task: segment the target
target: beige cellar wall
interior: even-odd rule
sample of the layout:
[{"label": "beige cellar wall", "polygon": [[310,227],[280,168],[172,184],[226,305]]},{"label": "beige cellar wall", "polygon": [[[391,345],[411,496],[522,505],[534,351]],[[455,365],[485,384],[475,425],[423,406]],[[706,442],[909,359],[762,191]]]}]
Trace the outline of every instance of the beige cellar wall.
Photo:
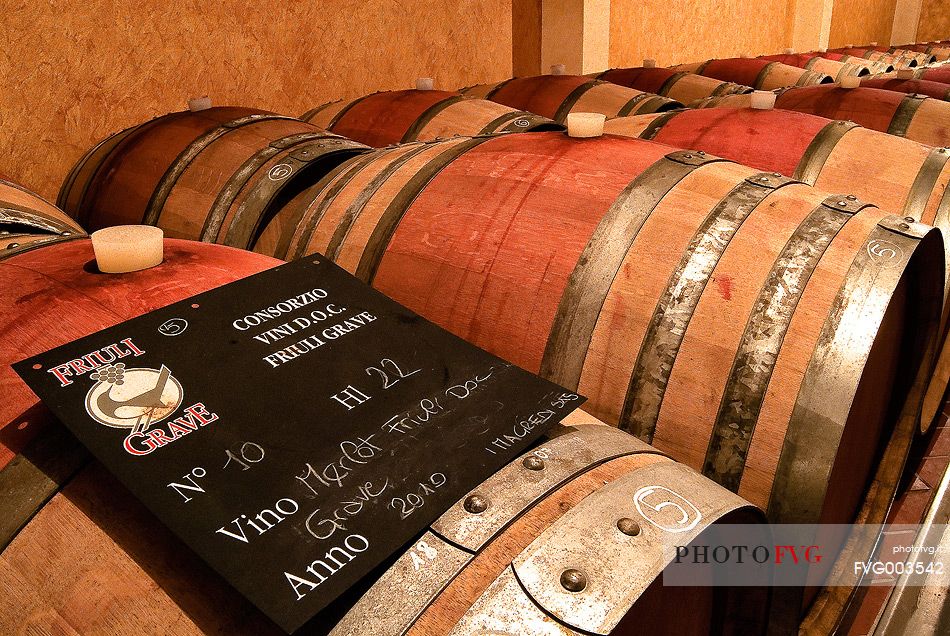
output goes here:
[{"label": "beige cellar wall", "polygon": [[917,39],[921,41],[942,40],[950,38],[950,2],[946,0],[922,0],[920,16],[918,24]]},{"label": "beige cellar wall", "polygon": [[829,40],[829,47],[840,47],[849,44],[859,45],[877,41],[880,45],[889,45],[897,0],[835,0],[832,13],[831,30]]},{"label": "beige cellar wall", "polygon": [[737,0],[611,0],[610,50],[609,58],[611,67],[639,65],[644,58],[654,58],[661,65],[684,63],[718,57],[731,57],[746,53],[753,55],[780,52],[790,45],[793,0],[764,0],[753,2]]},{"label": "beige cellar wall", "polygon": [[509,76],[512,68],[511,0],[415,0],[397,3],[380,0],[333,0],[278,3],[249,0],[126,2],[103,0],[31,2],[0,0],[0,86],[0,172],[52,199],[71,166],[93,143],[112,133],[158,115],[184,108],[189,97],[209,94],[215,103],[249,105],[295,116],[327,100],[413,85],[416,77],[434,76],[437,87],[454,88]]}]

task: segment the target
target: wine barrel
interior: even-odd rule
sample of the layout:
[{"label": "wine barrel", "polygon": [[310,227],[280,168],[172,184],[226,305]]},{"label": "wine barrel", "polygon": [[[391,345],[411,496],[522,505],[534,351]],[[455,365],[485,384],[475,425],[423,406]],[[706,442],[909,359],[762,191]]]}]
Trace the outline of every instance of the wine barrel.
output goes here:
[{"label": "wine barrel", "polygon": [[945,101],[950,101],[950,85],[934,81],[919,79],[903,79],[895,77],[870,77],[861,80],[861,86],[870,88],[874,88],[909,94],[917,94]]},{"label": "wine barrel", "polygon": [[938,82],[946,84],[950,84],[950,67],[944,66],[939,67],[916,69],[914,73],[917,79],[921,79]]},{"label": "wine barrel", "polygon": [[843,48],[833,49],[835,52],[871,60],[878,61],[893,65],[895,69],[916,67],[922,65],[921,60],[915,56],[906,56],[888,53],[864,47],[841,47]]},{"label": "wine barrel", "polygon": [[[701,150],[757,169],[777,172],[829,192],[847,192],[908,218],[938,227],[950,237],[950,153],[946,148],[935,148],[861,127],[853,123],[784,110],[734,109],[677,110],[671,113],[620,118],[607,122],[605,132],[654,140],[675,147]],[[945,347],[928,388],[921,416],[922,428],[927,429],[938,414],[950,376],[950,348]],[[946,243],[945,264],[950,266],[950,243]],[[950,309],[950,303],[944,309],[943,325],[947,325]],[[950,286],[944,296],[950,299]]]},{"label": "wine barrel", "polygon": [[933,44],[913,44],[909,45],[903,45],[895,48],[930,54],[934,56],[938,62],[950,60],[950,47],[945,45]]},{"label": "wine barrel", "polygon": [[531,77],[514,78],[493,84],[478,85],[461,89],[461,93],[467,96],[487,99],[512,108],[528,111],[564,123],[569,112],[595,112],[610,117],[666,111],[682,107],[681,103],[669,98],[636,90],[608,82],[575,75],[542,75]]},{"label": "wine barrel", "polygon": [[469,136],[502,132],[519,132],[563,129],[562,125],[550,119],[483,99],[467,98],[457,92],[430,90],[405,90],[380,92],[349,101],[341,100],[315,108],[302,115],[301,119],[319,127],[372,147],[379,147],[413,141],[426,141],[457,135]]},{"label": "wine barrel", "polygon": [[363,145],[329,133],[297,119],[242,107],[217,107],[195,112],[187,111],[168,114],[122,132],[96,145],[77,163],[61,189],[59,200],[67,212],[90,230],[114,225],[144,223],[161,227],[170,238],[202,238],[238,247],[247,247],[270,214],[305,187],[312,184],[346,158],[367,150]]},{"label": "wine barrel", "polygon": [[[579,141],[552,132],[452,140],[412,148],[394,147],[352,160],[330,177],[304,216],[289,223],[278,214],[267,231],[288,259],[319,251],[395,299],[467,340],[590,397],[585,408],[600,419],[628,430],[763,508],[774,522],[880,522],[888,507],[916,424],[922,394],[932,364],[943,293],[943,247],[939,231],[892,216],[848,196],[826,194],[773,173],[763,173],[698,152],[675,151],[658,143],[609,136]],[[834,621],[846,602],[837,588],[823,591],[809,621]]]},{"label": "wine barrel", "polygon": [[840,82],[842,78],[851,76],[864,77],[871,74],[871,69],[862,64],[855,64],[847,62],[840,62],[808,53],[799,53],[783,55],[761,55],[759,59],[786,64],[828,75],[833,78],[836,82]]},{"label": "wine barrel", "polygon": [[[844,329],[831,307],[838,292],[856,295],[858,269],[874,269],[877,240],[897,242],[904,257],[919,256],[913,276],[901,267],[901,293],[917,297],[927,325],[939,318],[943,284],[940,233],[915,224],[894,234],[883,227],[904,222],[845,195],[831,196],[772,173],[762,173],[704,154],[677,151],[660,144],[609,136],[580,143],[558,134],[533,133],[528,136],[462,139],[382,150],[351,161],[329,178],[303,217],[291,226],[277,215],[264,234],[291,235],[278,257],[295,258],[317,251],[460,336],[591,397],[588,410],[605,421],[635,432],[783,517],[799,509],[781,496],[795,476],[780,464],[780,441],[764,442],[771,435],[800,435],[805,424],[797,420],[820,373],[833,333],[818,341],[821,320],[805,323],[828,313],[827,330]],[[778,327],[792,330],[784,342],[795,343],[794,354],[781,351],[780,342],[760,343],[760,330],[775,335],[767,303],[779,274],[796,262],[801,249],[809,253],[809,281],[799,281],[804,306],[783,308]],[[876,348],[906,336],[867,331],[870,324],[891,328],[880,316],[858,328]],[[738,417],[752,446],[747,458],[725,440]],[[785,367],[797,355],[800,368],[813,353],[812,380]],[[726,357],[722,318],[727,310],[736,324]],[[919,346],[904,351],[916,360],[935,338],[929,326]],[[766,391],[783,397],[745,410],[732,392],[746,401],[765,400]],[[879,369],[855,370],[849,381],[881,379]],[[869,408],[864,423],[884,422],[885,405]],[[756,379],[754,395],[744,395],[749,373]],[[924,248],[901,231],[926,235]],[[824,512],[848,516],[848,504]],[[743,258],[755,253],[756,273]],[[923,260],[937,268],[917,273]],[[696,429],[673,424],[696,419]],[[636,269],[639,259],[652,263],[650,269]],[[844,425],[848,409],[832,418]],[[540,228],[557,228],[556,239]]]},{"label": "wine barrel", "polygon": [[[767,589],[707,587],[664,587],[658,575],[672,558],[672,545],[686,545],[714,523],[746,523],[767,542],[768,532],[761,513],[740,498],[660,454],[639,440],[578,413],[569,417],[533,449],[510,463],[445,512],[381,574],[340,602],[319,622],[320,634],[332,627],[332,635],[531,634],[569,635],[594,634],[754,634],[764,634],[769,606]],[[279,630],[191,553],[99,465],[90,465],[66,482],[2,551],[0,562],[7,600],[0,608],[0,628],[5,633],[27,630],[55,631],[67,625],[69,633],[204,634],[280,634]],[[645,517],[634,503],[634,495],[646,486],[655,488],[652,503],[665,507]],[[569,593],[560,581],[567,568],[578,570],[584,588]],[[475,497],[488,506],[482,512],[468,512]]]},{"label": "wine barrel", "polygon": [[783,87],[830,83],[834,81],[832,77],[826,74],[768,60],[751,58],[708,59],[707,61],[673,66],[673,70],[684,71],[752,87],[761,90],[771,90]]},{"label": "wine barrel", "polygon": [[657,67],[633,67],[631,68],[615,68],[596,74],[595,78],[631,88],[668,97],[682,103],[687,104],[706,97],[731,94],[742,94],[752,92],[752,88],[730,82],[726,82],[688,72],[678,72],[670,69]]},{"label": "wine barrel", "polygon": [[85,232],[78,224],[61,210],[35,193],[8,179],[0,178],[0,260],[37,247],[55,242],[61,242],[84,236]]},{"label": "wine barrel", "polygon": [[[822,86],[795,87],[782,90],[777,97],[775,106],[780,109],[791,110],[837,120],[850,120],[864,127],[937,147],[950,145],[950,103],[920,95],[907,94],[874,88],[864,87],[846,89],[836,85]],[[751,105],[750,95],[731,95],[709,98],[691,104],[693,108],[727,107],[732,108],[745,108]]]},{"label": "wine barrel", "polygon": [[836,82],[847,76],[865,76],[870,75],[870,69],[864,65],[836,61],[811,54],[782,54],[778,55],[764,55],[759,58],[813,71],[831,76]]},{"label": "wine barrel", "polygon": [[[276,260],[220,246],[166,239],[164,262],[158,267],[122,275],[100,274],[95,267],[91,241],[84,239],[48,245],[0,260],[0,324],[5,325],[5,336],[0,343],[0,414],[0,468],[7,465],[51,420],[52,416],[35,395],[10,368],[10,364],[56,347],[136,316],[273,266]],[[6,526],[7,517],[0,514],[0,525]]]},{"label": "wine barrel", "polygon": [[871,73],[879,73],[890,72],[894,70],[894,66],[886,62],[870,60],[862,58],[829,51],[814,51],[807,54],[849,64],[862,65],[868,68]]},{"label": "wine barrel", "polygon": [[872,45],[874,46],[860,47],[895,56],[899,58],[916,60],[919,66],[924,66],[938,61],[936,56],[928,52],[923,52],[903,47],[886,46]]}]

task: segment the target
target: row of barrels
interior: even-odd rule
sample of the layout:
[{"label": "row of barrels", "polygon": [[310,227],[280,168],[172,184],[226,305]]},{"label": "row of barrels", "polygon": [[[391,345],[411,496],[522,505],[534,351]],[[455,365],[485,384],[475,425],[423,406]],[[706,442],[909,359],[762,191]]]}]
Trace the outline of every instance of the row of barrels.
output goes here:
[{"label": "row of barrels", "polygon": [[[296,120],[250,109],[220,108],[165,116],[106,139],[79,162],[60,193],[60,204],[89,229],[127,222],[159,224],[169,236],[204,240],[289,259],[319,251],[420,314],[503,357],[584,393],[596,417],[635,434],[709,478],[701,479],[612,428],[578,425],[549,443],[584,435],[583,448],[604,445],[606,456],[576,468],[572,479],[523,503],[513,524],[457,556],[450,585],[406,603],[404,590],[412,565],[405,555],[340,622],[337,633],[363,633],[382,599],[400,599],[391,632],[466,633],[479,629],[524,632],[524,626],[499,623],[512,603],[536,613],[538,629],[557,629],[515,582],[517,556],[545,529],[600,491],[647,468],[674,471],[668,487],[723,505],[704,517],[712,521],[762,520],[729,489],[767,511],[772,522],[883,520],[920,418],[919,409],[941,339],[944,256],[939,233],[915,221],[938,216],[946,187],[945,158],[900,138],[892,158],[900,165],[880,193],[857,196],[849,144],[872,132],[851,126],[840,133],[805,132],[789,152],[809,169],[783,170],[742,158],[749,168],[723,160],[694,143],[687,152],[658,142],[682,117],[714,111],[676,111],[635,117],[657,123],[653,141],[612,136],[580,141],[555,132],[451,138],[451,107],[424,143],[390,135],[376,150]],[[51,417],[4,364],[5,392],[3,486],[34,476],[19,524],[9,531],[2,559],[19,597],[3,623],[127,626],[138,607],[163,634],[187,614],[182,631],[266,632],[272,628],[198,564],[172,557],[181,548],[130,500],[115,501],[116,484],[95,467],[61,466],[71,456],[41,434]],[[92,251],[76,223],[71,230],[36,232],[52,244],[28,250],[21,244],[2,253],[5,324],[18,323],[2,349],[7,363],[274,264],[271,257],[171,240],[161,268],[109,278],[88,267]],[[648,626],[659,633],[756,632],[764,625],[767,598],[726,590],[661,588],[652,569],[600,625],[552,612],[559,620],[591,633],[623,633]],[[89,613],[67,603],[82,582],[50,587],[36,555],[54,552],[53,571],[116,572],[101,594],[118,601],[114,612]],[[838,624],[853,589],[834,588],[793,599],[794,618],[807,611],[803,629],[823,632]],[[620,581],[608,564],[582,602],[601,602]],[[419,119],[384,105],[368,112],[397,131]],[[558,124],[496,111],[478,119],[484,133],[502,115],[536,130]],[[208,591],[196,600],[174,592],[181,567]],[[438,521],[424,539],[440,553],[455,547]],[[906,203],[897,217],[864,202],[886,196]],[[521,466],[516,461],[494,487],[502,495]],[[839,196],[812,189],[841,183]]]},{"label": "row of barrels", "polygon": [[[580,141],[550,132],[456,138],[370,150],[325,133],[300,149],[281,140],[319,132],[305,124],[257,112],[213,109],[162,117],[94,150],[65,186],[60,200],[82,203],[80,216],[90,227],[125,222],[156,222],[171,236],[206,240],[292,258],[319,251],[414,310],[477,344],[589,396],[594,415],[634,433],[768,511],[772,521],[883,519],[917,421],[917,406],[932,364],[942,301],[943,273],[942,243],[935,232],[843,194],[831,197],[783,176],[651,142],[613,137]],[[816,625],[835,621],[843,592],[834,588],[800,609],[810,605]],[[308,149],[309,163],[290,155]],[[217,169],[222,179],[197,178]],[[866,309],[849,315],[852,301]],[[828,439],[829,422],[838,433]],[[829,392],[842,399],[829,404]]]},{"label": "row of barrels", "polygon": [[[665,634],[762,633],[769,623],[769,591],[765,588],[663,587],[660,575],[670,556],[671,540],[686,544],[714,524],[759,524],[762,543],[769,539],[763,513],[746,501],[630,435],[577,411],[544,438],[539,448],[519,457],[452,507],[388,567],[331,610],[334,634],[468,634],[491,629],[497,633],[634,634],[646,629]],[[276,259],[219,245],[167,239],[160,266],[127,274],[108,275],[97,272],[91,242],[77,231],[74,236],[6,248],[0,257],[0,320],[6,336],[0,350],[0,386],[4,395],[0,433],[0,511],[0,570],[6,583],[0,618],[3,633],[61,630],[71,633],[200,634],[276,634],[281,632],[190,553],[70,437],[10,368],[11,363],[125,320],[278,264]],[[552,574],[559,603],[545,605],[515,582],[529,558],[560,552],[562,543],[576,549],[570,564],[584,574],[584,590],[567,591],[559,583],[560,568]],[[684,494],[697,513],[688,533],[664,534],[638,515],[631,494],[646,485]],[[16,200],[26,212],[69,218],[38,197],[18,188],[0,191],[4,211]],[[476,495],[494,508],[481,519],[470,511],[466,501]],[[0,218],[3,230],[22,223]],[[622,554],[635,547],[637,560]],[[552,624],[546,610],[561,620]],[[429,566],[419,572],[420,557]],[[324,634],[325,624],[311,627]]]}]

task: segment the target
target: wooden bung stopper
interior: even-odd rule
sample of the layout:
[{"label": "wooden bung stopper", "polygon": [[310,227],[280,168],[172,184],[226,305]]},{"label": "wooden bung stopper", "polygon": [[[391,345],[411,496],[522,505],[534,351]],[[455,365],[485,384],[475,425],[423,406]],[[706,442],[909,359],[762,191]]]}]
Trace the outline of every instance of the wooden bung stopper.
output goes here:
[{"label": "wooden bung stopper", "polygon": [[416,90],[434,90],[434,78],[423,77],[421,78],[417,78],[416,83]]},{"label": "wooden bung stopper", "polygon": [[795,49],[793,48],[786,48],[785,47],[784,52],[786,55],[790,55],[795,54]]},{"label": "wooden bung stopper", "polygon": [[150,268],[161,264],[163,260],[163,230],[157,227],[142,225],[124,225],[110,227],[94,232],[91,236],[92,244],[98,268],[102,273],[126,273]]},{"label": "wooden bung stopper", "polygon": [[209,109],[212,107],[212,102],[209,96],[205,95],[200,97],[195,97],[188,100],[188,107],[191,112],[196,112]]},{"label": "wooden bung stopper", "polygon": [[645,68],[654,68],[658,65],[657,64],[656,60],[651,58],[644,58],[643,61],[642,66]]},{"label": "wooden bung stopper", "polygon": [[604,130],[604,126],[606,118],[604,114],[598,113],[576,112],[578,113],[569,113],[567,117],[567,130],[568,136],[576,138],[590,138],[603,136]]},{"label": "wooden bung stopper", "polygon": [[768,91],[760,91],[756,90],[751,95],[751,108],[766,110],[774,108],[777,96],[774,92]]},{"label": "wooden bung stopper", "polygon": [[850,75],[842,78],[840,82],[840,87],[847,89],[851,89],[858,88],[861,83],[861,78],[855,75]]},{"label": "wooden bung stopper", "polygon": [[564,75],[566,72],[566,68],[565,64],[553,64],[550,69],[552,75]]}]

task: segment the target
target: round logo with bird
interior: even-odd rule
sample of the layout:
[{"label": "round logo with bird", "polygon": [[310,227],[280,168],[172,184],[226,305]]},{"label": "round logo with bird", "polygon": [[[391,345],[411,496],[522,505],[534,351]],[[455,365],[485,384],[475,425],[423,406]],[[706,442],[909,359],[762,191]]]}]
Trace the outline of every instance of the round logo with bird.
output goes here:
[{"label": "round logo with bird", "polygon": [[98,368],[90,377],[96,382],[87,394],[85,404],[87,412],[94,420],[108,427],[130,429],[135,433],[145,432],[152,424],[161,421],[173,414],[181,404],[184,396],[182,386],[171,374],[170,370],[162,364],[161,369],[137,368],[126,369],[123,362]]}]

